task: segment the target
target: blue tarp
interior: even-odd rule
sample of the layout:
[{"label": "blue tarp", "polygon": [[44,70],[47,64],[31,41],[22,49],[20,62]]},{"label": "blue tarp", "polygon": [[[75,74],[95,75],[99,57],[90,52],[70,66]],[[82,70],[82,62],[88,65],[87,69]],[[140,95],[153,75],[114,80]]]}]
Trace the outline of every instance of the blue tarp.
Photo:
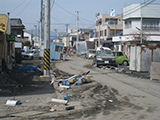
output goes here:
[{"label": "blue tarp", "polygon": [[38,68],[36,67],[38,66],[29,65],[27,66],[23,66],[17,69],[20,71],[33,71]]}]

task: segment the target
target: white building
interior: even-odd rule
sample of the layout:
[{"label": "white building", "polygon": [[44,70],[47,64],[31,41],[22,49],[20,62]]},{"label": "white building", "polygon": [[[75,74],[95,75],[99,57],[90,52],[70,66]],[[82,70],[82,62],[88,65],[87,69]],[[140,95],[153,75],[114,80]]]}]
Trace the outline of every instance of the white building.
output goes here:
[{"label": "white building", "polygon": [[[135,43],[145,43],[146,41],[154,43],[160,42],[160,4],[132,4],[123,8],[123,36],[117,36],[112,38],[112,42],[114,42],[114,49],[117,50],[121,51],[121,50],[125,51],[128,56],[129,54],[130,46]],[[142,31],[142,35],[141,33]]]},{"label": "white building", "polygon": [[26,41],[30,41],[31,45],[32,43],[32,36],[34,36],[30,33],[26,31],[24,31],[24,40]]}]

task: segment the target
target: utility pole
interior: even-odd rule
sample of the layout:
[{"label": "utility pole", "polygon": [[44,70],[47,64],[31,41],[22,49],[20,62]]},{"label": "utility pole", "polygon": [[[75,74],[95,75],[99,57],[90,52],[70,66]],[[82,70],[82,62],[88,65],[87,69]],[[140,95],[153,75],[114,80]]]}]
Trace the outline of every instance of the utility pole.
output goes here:
[{"label": "utility pole", "polygon": [[45,0],[45,16],[44,31],[45,31],[44,34],[44,51],[43,60],[44,74],[43,72],[44,76],[50,76],[50,0]]},{"label": "utility pole", "polygon": [[57,29],[53,29],[55,30],[55,41],[57,44]]},{"label": "utility pole", "polygon": [[77,43],[79,40],[79,11],[75,11],[77,12]]},{"label": "utility pole", "polygon": [[42,22],[43,20],[43,0],[41,0],[41,6],[40,19],[40,49],[41,51],[42,38],[43,31],[42,33],[43,24]]},{"label": "utility pole", "polygon": [[38,49],[40,46],[40,21],[38,21]]},{"label": "utility pole", "polygon": [[[69,46],[70,48],[69,41],[69,35],[68,35],[67,36],[67,46]],[[64,25],[66,26],[66,29],[67,35],[68,33],[68,28],[69,24]]]},{"label": "utility pole", "polygon": [[98,47],[100,47],[100,26],[102,22],[102,21],[99,17],[98,23],[99,27],[98,38]]},{"label": "utility pole", "polygon": [[68,33],[68,28],[69,24],[65,24],[66,28],[66,32]]},{"label": "utility pole", "polygon": [[37,25],[34,25],[35,29],[35,46],[37,43]]}]

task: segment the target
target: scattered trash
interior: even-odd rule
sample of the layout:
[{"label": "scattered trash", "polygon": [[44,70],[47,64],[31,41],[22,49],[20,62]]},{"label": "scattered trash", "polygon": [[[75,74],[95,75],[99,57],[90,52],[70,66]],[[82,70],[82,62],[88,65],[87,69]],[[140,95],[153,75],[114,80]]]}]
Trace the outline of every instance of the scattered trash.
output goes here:
[{"label": "scattered trash", "polygon": [[68,102],[67,100],[58,99],[54,98],[52,98],[50,102],[61,103],[66,105]]},{"label": "scattered trash", "polygon": [[71,94],[69,95],[64,95],[64,98],[68,97],[72,97],[74,95]]},{"label": "scattered trash", "polygon": [[52,112],[56,110],[55,109],[52,108],[48,111]]},{"label": "scattered trash", "polygon": [[68,86],[72,84],[75,85],[81,85],[82,84],[90,81],[90,77],[92,77],[87,75],[91,72],[89,71],[85,72],[82,72],[78,75],[74,75],[70,77],[69,76],[61,77],[56,77],[60,79],[59,81],[58,79],[58,86],[60,86],[60,84],[63,85],[67,85]]},{"label": "scattered trash", "polygon": [[56,111],[60,111],[71,110],[75,108],[74,106],[67,106],[62,105],[58,106],[53,106],[50,110],[51,112]]},{"label": "scattered trash", "polygon": [[54,82],[54,79],[56,78],[52,78],[52,80],[50,84],[51,86]]},{"label": "scattered trash", "polygon": [[19,101],[15,100],[7,100],[6,105],[13,106],[23,104]]},{"label": "scattered trash", "polygon": [[109,98],[109,102],[112,103],[114,101],[110,99]]},{"label": "scattered trash", "polygon": [[37,69],[37,66],[30,65],[28,66],[23,66],[17,69],[20,71],[33,71]]},{"label": "scattered trash", "polygon": [[66,86],[66,85],[59,84],[59,87],[68,88],[70,88],[70,86]]}]

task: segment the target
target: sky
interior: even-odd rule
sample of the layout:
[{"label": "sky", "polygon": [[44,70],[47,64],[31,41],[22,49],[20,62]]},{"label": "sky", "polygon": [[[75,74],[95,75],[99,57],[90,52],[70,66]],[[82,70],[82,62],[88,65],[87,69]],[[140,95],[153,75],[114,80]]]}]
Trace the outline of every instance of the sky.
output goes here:
[{"label": "sky", "polygon": [[[140,3],[144,3],[144,2],[148,3],[150,2],[153,4],[160,4],[160,0],[50,0],[51,6],[51,15],[50,19],[51,25],[50,30],[53,31],[57,28],[57,32],[65,32],[66,30],[66,24],[69,24],[68,28],[77,28],[77,11],[79,11],[79,28],[93,29],[95,28],[96,20],[96,15],[97,13],[104,14],[110,14],[111,8],[115,9],[115,14],[122,14],[123,12],[123,7],[127,6],[131,4]],[[10,11],[10,14],[9,18],[20,18],[22,19],[22,23],[24,24],[26,29],[24,30],[30,30],[35,29],[35,25],[39,26],[38,25],[38,21],[40,21],[41,0],[0,0],[0,14],[6,14]],[[45,0],[43,0],[43,1],[45,5]]]}]

